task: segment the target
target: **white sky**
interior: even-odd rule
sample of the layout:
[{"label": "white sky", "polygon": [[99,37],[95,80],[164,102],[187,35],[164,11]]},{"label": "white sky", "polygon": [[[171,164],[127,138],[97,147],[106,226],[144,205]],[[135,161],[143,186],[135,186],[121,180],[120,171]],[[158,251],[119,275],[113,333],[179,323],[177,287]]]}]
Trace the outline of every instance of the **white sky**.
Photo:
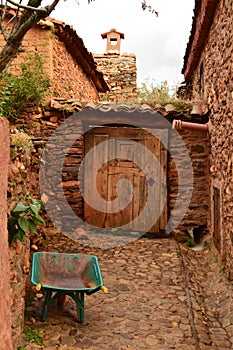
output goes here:
[{"label": "white sky", "polygon": [[120,32],[125,33],[125,39],[121,41],[121,53],[135,53],[137,58],[137,77],[138,85],[148,79],[153,80],[158,84],[167,79],[170,87],[176,85],[184,80],[181,72],[183,65],[183,58],[190,33],[194,6],[194,0],[148,0],[147,3],[160,13],[158,17],[148,11],[141,10],[141,0],[96,0],[88,4],[88,0],[61,0],[56,9],[51,13],[51,17],[58,19],[72,26],[76,30],[78,35],[82,38],[87,49],[93,53],[104,53],[106,49],[106,40],[102,39],[101,34],[115,28]]}]

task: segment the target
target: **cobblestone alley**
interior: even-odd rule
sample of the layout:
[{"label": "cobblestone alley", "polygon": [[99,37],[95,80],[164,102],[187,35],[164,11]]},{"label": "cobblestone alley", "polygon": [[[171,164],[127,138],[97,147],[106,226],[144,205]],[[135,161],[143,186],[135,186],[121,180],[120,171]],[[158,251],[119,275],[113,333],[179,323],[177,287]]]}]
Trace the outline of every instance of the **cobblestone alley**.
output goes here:
[{"label": "cobblestone alley", "polygon": [[217,256],[208,246],[201,251],[194,251],[182,244],[178,243],[173,239],[152,239],[144,237],[124,246],[106,250],[84,247],[58,234],[53,234],[53,242],[49,239],[41,250],[74,253],[84,253],[97,255],[105,285],[110,289],[108,294],[100,291],[90,296],[85,296],[85,319],[83,325],[77,322],[76,304],[69,297],[64,306],[59,308],[55,303],[49,307],[48,316],[45,322],[40,322],[43,306],[43,296],[35,290],[35,286],[29,286],[28,291],[25,324],[38,332],[43,338],[43,347],[34,343],[24,344],[27,350],[39,349],[54,350],[77,350],[81,349],[104,350],[138,350],[142,349],[165,350],[169,349],[186,350],[219,350],[232,349],[233,339],[233,322],[232,285],[225,278],[217,263]]}]

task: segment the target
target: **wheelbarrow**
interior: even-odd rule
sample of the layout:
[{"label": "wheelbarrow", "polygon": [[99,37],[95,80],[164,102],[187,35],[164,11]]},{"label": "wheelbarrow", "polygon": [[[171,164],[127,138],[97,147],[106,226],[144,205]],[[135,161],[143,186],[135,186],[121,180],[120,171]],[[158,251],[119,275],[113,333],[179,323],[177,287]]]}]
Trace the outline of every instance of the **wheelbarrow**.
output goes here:
[{"label": "wheelbarrow", "polygon": [[90,295],[102,289],[106,293],[107,289],[104,285],[97,257],[91,255],[79,254],[73,254],[50,252],[35,252],[32,257],[32,262],[31,283],[35,285],[37,290],[41,290],[45,295],[44,306],[43,310],[42,321],[45,321],[48,313],[48,306],[52,304],[53,302],[63,298],[67,295],[71,297],[75,301],[77,308],[78,321],[82,323],[84,320],[84,295]]}]

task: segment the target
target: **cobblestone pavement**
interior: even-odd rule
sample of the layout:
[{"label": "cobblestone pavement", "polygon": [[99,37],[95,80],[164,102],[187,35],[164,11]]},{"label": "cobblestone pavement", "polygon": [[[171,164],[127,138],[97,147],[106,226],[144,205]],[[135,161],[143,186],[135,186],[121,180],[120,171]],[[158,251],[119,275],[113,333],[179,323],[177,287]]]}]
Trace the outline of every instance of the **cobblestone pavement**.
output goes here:
[{"label": "cobblestone pavement", "polygon": [[98,257],[104,283],[109,288],[109,293],[98,292],[90,296],[85,296],[85,319],[83,324],[77,323],[76,306],[72,299],[68,298],[63,307],[58,307],[55,303],[50,306],[46,322],[40,322],[43,306],[43,295],[35,291],[35,286],[28,286],[25,324],[35,330],[44,338],[43,346],[32,343],[23,346],[28,350],[38,349],[55,350],[77,350],[81,349],[102,350],[138,350],[142,349],[165,350],[169,349],[186,350],[214,350],[233,349],[233,323],[232,286],[222,274],[216,261],[217,257],[208,249],[196,252],[172,239],[151,239],[147,237],[136,240],[128,245],[106,250],[85,247],[64,237],[59,237],[55,235],[40,250],[63,252],[92,254]]}]

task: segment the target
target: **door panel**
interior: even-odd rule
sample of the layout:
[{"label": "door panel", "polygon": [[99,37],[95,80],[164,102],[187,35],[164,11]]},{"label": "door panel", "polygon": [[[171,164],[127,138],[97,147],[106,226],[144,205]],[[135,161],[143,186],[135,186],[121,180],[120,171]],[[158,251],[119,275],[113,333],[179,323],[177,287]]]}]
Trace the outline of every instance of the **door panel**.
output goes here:
[{"label": "door panel", "polygon": [[[156,134],[158,138],[143,130],[134,128],[107,127],[105,128],[96,128],[87,133],[85,137],[85,151],[87,155],[90,150],[92,150],[91,154],[88,158],[87,167],[85,164],[84,181],[84,197],[88,196],[94,205],[89,205],[85,200],[84,207],[85,220],[93,226],[109,228],[125,226],[127,230],[140,231],[144,231],[154,217],[158,218],[157,222],[153,222],[150,232],[157,232],[161,229],[165,228],[167,221],[166,184],[167,160],[167,149],[161,144],[160,139],[167,145],[167,130],[156,130]],[[103,199],[101,209],[97,211],[99,198],[96,194],[96,189],[98,194]],[[161,197],[163,203],[165,197],[165,203],[164,208],[161,207]],[[97,146],[104,141],[108,141],[103,143],[100,150]],[[163,175],[161,178],[161,166],[163,170]],[[163,210],[162,216],[159,214]],[[146,206],[147,210],[143,210]]]}]

